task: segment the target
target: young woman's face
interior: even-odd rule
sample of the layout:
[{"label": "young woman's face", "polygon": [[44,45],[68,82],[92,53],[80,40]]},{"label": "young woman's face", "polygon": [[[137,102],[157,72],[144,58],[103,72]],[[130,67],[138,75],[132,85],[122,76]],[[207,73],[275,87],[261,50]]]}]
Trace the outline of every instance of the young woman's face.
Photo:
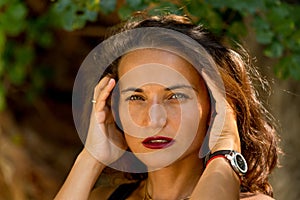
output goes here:
[{"label": "young woman's face", "polygon": [[210,103],[209,96],[205,85],[201,77],[191,64],[181,57],[168,51],[155,49],[144,49],[131,52],[121,58],[119,66],[119,88],[120,92],[119,109],[119,115],[127,143],[133,153],[143,162],[149,167],[154,169],[163,167],[172,163],[177,160],[193,155],[198,155],[199,150],[203,141],[209,123]]}]

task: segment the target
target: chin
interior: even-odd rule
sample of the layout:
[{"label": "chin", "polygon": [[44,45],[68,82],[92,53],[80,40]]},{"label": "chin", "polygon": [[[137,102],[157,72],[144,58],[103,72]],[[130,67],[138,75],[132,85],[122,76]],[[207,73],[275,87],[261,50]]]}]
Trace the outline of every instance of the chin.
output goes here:
[{"label": "chin", "polygon": [[170,149],[161,149],[155,151],[144,153],[134,153],[137,158],[147,166],[149,172],[150,171],[155,171],[166,167],[177,161],[182,155],[184,153],[174,153],[174,150]]}]

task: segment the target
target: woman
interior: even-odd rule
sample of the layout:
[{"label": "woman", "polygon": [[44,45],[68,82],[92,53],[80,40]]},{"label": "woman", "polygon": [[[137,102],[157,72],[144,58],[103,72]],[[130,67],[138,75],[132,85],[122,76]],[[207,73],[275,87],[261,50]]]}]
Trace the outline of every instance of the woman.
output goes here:
[{"label": "woman", "polygon": [[[55,199],[85,199],[89,197],[97,199],[267,199],[271,199],[272,190],[267,177],[276,165],[279,150],[272,120],[256,96],[249,74],[251,70],[247,63],[243,61],[240,55],[222,45],[200,26],[195,26],[185,17],[171,15],[160,17],[152,17],[127,23],[120,32],[126,34],[117,37],[105,52],[120,52],[115,55],[116,60],[106,71],[104,76],[94,90],[92,111],[85,146],[76,161],[65,183]],[[94,184],[107,165],[116,166],[127,148],[143,164],[145,168],[127,168],[123,171],[140,173],[145,169],[146,176],[142,175],[128,184],[112,187],[99,187],[90,195]],[[227,162],[234,157],[238,159],[237,163]],[[119,50],[127,46],[131,46],[128,51]],[[131,30],[138,30],[138,34],[132,34]],[[249,170],[241,155],[245,157]],[[98,56],[95,50],[93,57]],[[137,46],[131,44],[136,41]]]}]

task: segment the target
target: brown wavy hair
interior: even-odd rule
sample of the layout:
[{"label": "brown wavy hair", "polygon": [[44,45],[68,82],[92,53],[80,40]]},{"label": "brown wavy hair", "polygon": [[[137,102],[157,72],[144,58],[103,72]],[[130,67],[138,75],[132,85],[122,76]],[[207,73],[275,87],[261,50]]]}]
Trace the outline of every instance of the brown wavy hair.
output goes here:
[{"label": "brown wavy hair", "polygon": [[[237,115],[237,123],[241,141],[241,147],[242,153],[247,161],[249,169],[241,184],[241,192],[263,193],[273,197],[273,191],[268,179],[269,175],[278,163],[278,156],[281,151],[278,144],[279,140],[276,131],[276,123],[272,116],[264,106],[262,100],[258,98],[258,89],[253,86],[261,86],[260,89],[267,90],[267,83],[260,75],[256,69],[251,63],[251,60],[246,52],[239,45],[238,52],[229,48],[224,45],[206,29],[202,26],[193,24],[189,17],[173,15],[157,16],[148,17],[143,14],[135,17],[124,24],[116,32],[120,32],[137,28],[152,27],[166,28],[180,32],[192,38],[205,48],[205,49],[213,58],[217,66],[223,80],[226,92],[227,100],[233,108]],[[113,67],[107,73],[116,76],[117,72],[117,67]]]}]

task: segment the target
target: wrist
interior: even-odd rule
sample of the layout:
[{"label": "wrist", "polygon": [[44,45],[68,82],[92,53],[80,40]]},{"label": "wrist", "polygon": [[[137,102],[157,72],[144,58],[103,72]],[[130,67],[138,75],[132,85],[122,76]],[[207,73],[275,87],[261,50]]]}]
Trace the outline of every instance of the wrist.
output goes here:
[{"label": "wrist", "polygon": [[205,166],[205,170],[209,169],[211,171],[215,171],[220,173],[224,175],[225,176],[229,176],[236,180],[240,183],[240,178],[238,174],[234,171],[228,162],[228,160],[226,160],[225,156],[216,156],[216,158],[211,159],[207,164],[207,166]]},{"label": "wrist", "polygon": [[89,194],[94,185],[102,171],[106,166],[99,162],[85,149],[83,149],[77,158],[64,184],[54,199],[88,199]]},{"label": "wrist", "polygon": [[230,165],[234,172],[241,178],[247,173],[248,169],[247,163],[244,157],[239,153],[233,150],[220,150],[206,156],[204,163],[205,167],[207,167],[212,161],[217,159],[219,158],[226,161],[228,166]]},{"label": "wrist", "polygon": [[221,140],[216,143],[210,150],[211,150],[211,153],[216,153],[214,152],[220,151],[226,149],[231,150],[235,150],[237,152],[241,152],[241,145],[238,131],[236,130],[229,133],[233,136],[230,138],[225,140]]},{"label": "wrist", "polygon": [[102,170],[107,166],[97,160],[86,148],[83,148],[83,149],[78,156],[74,164],[85,163],[86,166],[93,168],[93,169],[102,171]]},{"label": "wrist", "polygon": [[201,199],[237,199],[239,195],[240,185],[240,181],[238,175],[234,172],[226,159],[222,158],[212,159],[203,172],[202,176],[201,176],[197,186],[201,192],[193,192],[192,199],[198,199],[201,194]]}]

